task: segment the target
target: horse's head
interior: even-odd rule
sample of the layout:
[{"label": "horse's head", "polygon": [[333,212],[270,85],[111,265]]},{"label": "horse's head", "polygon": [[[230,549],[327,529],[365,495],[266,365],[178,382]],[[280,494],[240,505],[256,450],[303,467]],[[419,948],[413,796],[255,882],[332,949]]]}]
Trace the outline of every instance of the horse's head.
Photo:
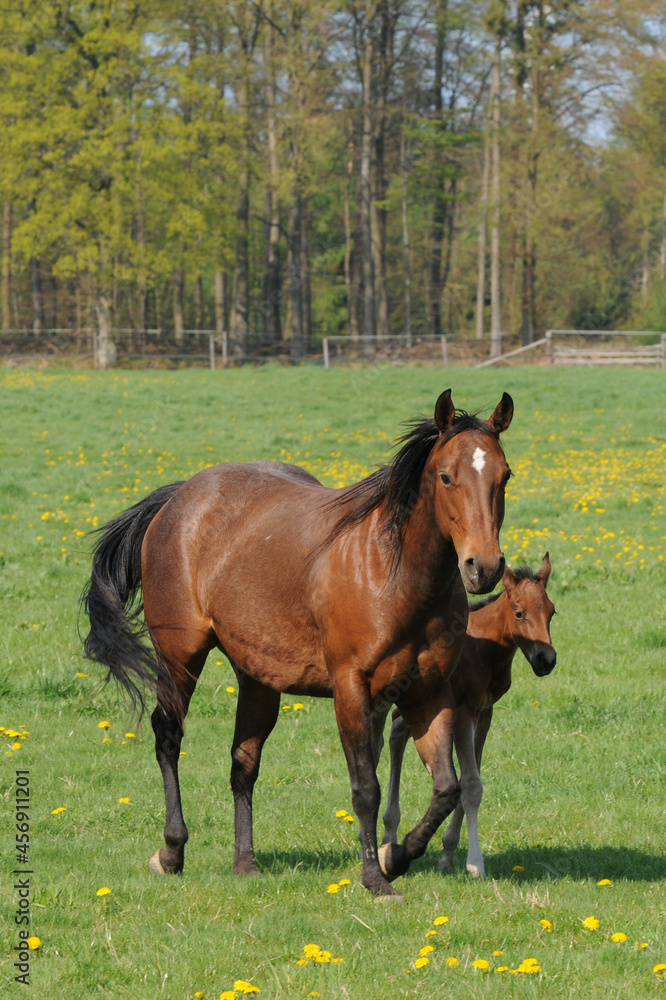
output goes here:
[{"label": "horse's head", "polygon": [[546,552],[539,570],[534,576],[529,572],[518,570],[515,574],[508,566],[504,572],[502,582],[508,597],[514,617],[514,639],[532,667],[535,674],[540,677],[551,673],[556,663],[556,652],[551,643],[550,623],[556,609],[546,593],[546,586],[551,570],[550,555]]},{"label": "horse's head", "polygon": [[499,441],[499,435],[510,426],[513,414],[513,401],[506,392],[488,421],[456,414],[449,389],[438,398],[434,420],[441,435],[431,454],[432,470],[436,477],[435,500],[437,522],[443,536],[451,539],[457,552],[460,572],[466,589],[474,595],[491,592],[504,572],[505,562],[499,543],[499,531],[503,522],[505,486],[511,474]]}]

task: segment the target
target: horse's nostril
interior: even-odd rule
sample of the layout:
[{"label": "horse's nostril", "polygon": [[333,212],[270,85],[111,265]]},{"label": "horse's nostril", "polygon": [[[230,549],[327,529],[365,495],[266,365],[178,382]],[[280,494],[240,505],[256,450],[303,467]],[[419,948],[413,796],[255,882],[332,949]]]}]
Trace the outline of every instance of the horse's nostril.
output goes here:
[{"label": "horse's nostril", "polygon": [[470,567],[471,568],[476,569],[476,563],[474,558],[472,557],[471,557],[466,560],[466,565]]}]

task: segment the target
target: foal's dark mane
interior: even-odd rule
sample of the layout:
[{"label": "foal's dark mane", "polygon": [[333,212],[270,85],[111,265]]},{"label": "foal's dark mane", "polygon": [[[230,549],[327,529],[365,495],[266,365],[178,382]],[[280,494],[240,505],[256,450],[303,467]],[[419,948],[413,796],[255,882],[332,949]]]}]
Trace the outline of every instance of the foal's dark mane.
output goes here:
[{"label": "foal's dark mane", "polygon": [[[342,512],[327,540],[328,545],[350,528],[360,523],[382,504],[385,518],[383,528],[391,540],[394,561],[399,561],[402,541],[402,529],[418,498],[422,474],[427,461],[441,434],[433,418],[410,421],[406,425],[409,429],[398,440],[400,447],[390,463],[380,467],[368,477],[338,495],[327,505],[329,509],[338,509]],[[456,411],[453,424],[443,437],[443,444],[466,430],[477,430],[496,438],[496,434],[487,423],[473,413]]]}]

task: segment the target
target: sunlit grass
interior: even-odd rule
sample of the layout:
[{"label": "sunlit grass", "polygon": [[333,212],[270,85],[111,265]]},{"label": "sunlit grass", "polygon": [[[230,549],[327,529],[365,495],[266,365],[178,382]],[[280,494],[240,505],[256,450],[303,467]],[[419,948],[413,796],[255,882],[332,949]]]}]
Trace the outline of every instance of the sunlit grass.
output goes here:
[{"label": "sunlit grass", "polygon": [[[248,369],[225,372],[1,373],[0,533],[2,792],[10,791],[16,766],[32,769],[33,933],[42,942],[32,955],[32,989],[55,998],[193,997],[197,991],[216,1000],[240,981],[258,986],[263,997],[514,997],[643,997],[662,996],[665,935],[666,822],[664,725],[666,416],[663,406],[666,381],[660,372],[367,370]],[[537,564],[548,547],[554,567],[549,590],[559,612],[552,629],[559,663],[553,676],[538,680],[523,659],[516,661],[514,687],[498,707],[486,754],[480,834],[490,879],[476,884],[464,872],[464,843],[453,876],[436,873],[437,839],[401,884],[404,906],[377,908],[359,882],[358,825],[352,818],[348,778],[329,702],[288,698],[266,752],[256,795],[255,845],[264,877],[244,882],[231,876],[233,813],[228,781],[236,680],[221,655],[211,655],[192,704],[181,761],[184,808],[190,831],[184,877],[162,881],[149,877],[145,865],[162,838],[163,797],[149,722],[137,723],[102,681],[104,672],[81,659],[76,627],[78,596],[88,573],[89,530],[153,489],[219,461],[275,458],[303,465],[332,487],[356,480],[389,456],[403,419],[431,411],[438,392],[450,385],[459,407],[494,406],[505,388],[516,398],[516,418],[504,441],[515,478],[509,487],[504,544],[510,561]],[[404,769],[403,832],[424,812],[431,783],[410,748]],[[8,875],[0,913],[0,980],[13,989],[14,905]],[[13,867],[12,794],[3,798],[2,848],[6,873]],[[304,955],[309,944],[331,960]]]}]

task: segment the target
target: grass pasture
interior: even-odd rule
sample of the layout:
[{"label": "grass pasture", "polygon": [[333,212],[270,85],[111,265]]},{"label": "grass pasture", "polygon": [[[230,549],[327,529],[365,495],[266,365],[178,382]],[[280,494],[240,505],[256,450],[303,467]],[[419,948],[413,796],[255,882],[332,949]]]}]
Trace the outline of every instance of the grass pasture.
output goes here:
[{"label": "grass pasture", "polygon": [[[0,928],[0,985],[12,996],[23,988],[14,981],[14,780],[16,768],[30,768],[32,932],[43,942],[30,961],[32,993],[55,1000],[154,998],[217,1000],[239,980],[251,981],[263,998],[465,998],[663,998],[666,983],[652,968],[666,961],[666,770],[664,681],[666,674],[666,377],[658,371],[315,370],[262,368],[211,372],[1,372],[0,534],[2,790]],[[189,833],[184,876],[162,880],[147,875],[147,859],[162,842],[163,796],[148,718],[139,726],[95,667],[82,660],[76,626],[78,596],[89,572],[87,532],[155,487],[220,461],[276,458],[304,465],[332,487],[358,479],[387,457],[404,418],[431,411],[437,394],[450,384],[458,407],[494,406],[505,388],[515,397],[516,417],[503,442],[515,476],[508,488],[503,544],[510,563],[536,566],[547,548],[554,566],[549,591],[558,611],[552,630],[559,661],[553,676],[538,680],[518,653],[513,688],[500,704],[486,750],[480,832],[489,880],[475,883],[465,872],[465,832],[453,876],[437,873],[438,837],[400,885],[405,905],[378,908],[361,885],[356,824],[334,815],[351,807],[348,777],[329,702],[288,698],[267,748],[255,796],[255,845],[263,877],[244,881],[231,876],[233,815],[227,775],[235,702],[233,673],[220,655],[210,655],[188,719],[180,774]],[[403,834],[426,807],[431,783],[410,746],[403,775]],[[313,942],[343,962],[297,962]],[[540,972],[513,972],[527,958],[536,958]],[[427,965],[415,967],[421,948],[431,944]],[[387,751],[379,767],[384,788],[388,770]],[[588,916],[600,921],[596,931],[583,925]],[[350,881],[331,894],[329,884]]]}]

